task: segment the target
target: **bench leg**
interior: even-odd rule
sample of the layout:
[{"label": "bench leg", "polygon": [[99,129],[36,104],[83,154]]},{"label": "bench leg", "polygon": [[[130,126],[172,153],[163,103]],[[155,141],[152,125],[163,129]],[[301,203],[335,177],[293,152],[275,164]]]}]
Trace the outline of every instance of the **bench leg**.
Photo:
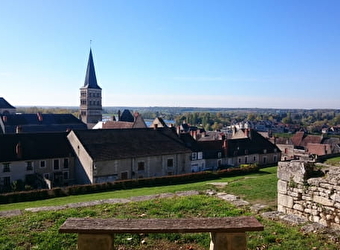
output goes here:
[{"label": "bench leg", "polygon": [[79,234],[78,237],[78,250],[94,250],[92,249],[99,250],[113,250],[114,243],[114,239],[113,235],[105,234]]},{"label": "bench leg", "polygon": [[211,233],[210,236],[211,234],[210,250],[246,250],[247,248],[246,233]]}]

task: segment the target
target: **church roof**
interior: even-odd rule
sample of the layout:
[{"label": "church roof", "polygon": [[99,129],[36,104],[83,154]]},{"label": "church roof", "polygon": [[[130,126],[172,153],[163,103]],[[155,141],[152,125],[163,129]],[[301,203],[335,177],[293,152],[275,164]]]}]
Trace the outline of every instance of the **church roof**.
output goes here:
[{"label": "church roof", "polygon": [[87,88],[102,89],[98,86],[97,82],[95,70],[92,53],[92,50],[90,49],[89,57],[86,74],[84,85],[83,87]]},{"label": "church roof", "polygon": [[14,107],[10,104],[2,97],[0,97],[0,108],[3,109],[15,109],[15,107]]}]

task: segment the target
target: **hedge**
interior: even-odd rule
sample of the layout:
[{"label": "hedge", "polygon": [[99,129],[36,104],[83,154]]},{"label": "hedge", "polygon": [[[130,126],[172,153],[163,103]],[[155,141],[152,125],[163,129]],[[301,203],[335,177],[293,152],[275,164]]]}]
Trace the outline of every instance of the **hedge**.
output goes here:
[{"label": "hedge", "polygon": [[110,182],[94,184],[79,185],[64,187],[58,187],[50,189],[44,189],[0,194],[0,204],[6,204],[10,203],[30,201],[61,197],[72,195],[77,195],[95,193],[108,191],[128,189],[145,187],[170,185],[181,184],[200,181],[217,179],[223,177],[242,175],[257,172],[259,171],[259,167],[255,165],[250,165],[242,168],[229,168],[215,172],[209,171],[176,175],[158,177],[137,179],[121,180]]}]

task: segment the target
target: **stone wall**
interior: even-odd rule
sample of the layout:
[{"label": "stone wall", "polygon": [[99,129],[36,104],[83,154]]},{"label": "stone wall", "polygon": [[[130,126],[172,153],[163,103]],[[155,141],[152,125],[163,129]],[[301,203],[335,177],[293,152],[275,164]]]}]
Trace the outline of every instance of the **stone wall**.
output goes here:
[{"label": "stone wall", "polygon": [[307,219],[312,222],[316,222],[328,227],[340,230],[340,167],[321,167],[309,162],[297,161],[292,161],[290,162],[279,162],[277,175],[279,179],[278,182],[278,211],[288,214],[293,214]]}]

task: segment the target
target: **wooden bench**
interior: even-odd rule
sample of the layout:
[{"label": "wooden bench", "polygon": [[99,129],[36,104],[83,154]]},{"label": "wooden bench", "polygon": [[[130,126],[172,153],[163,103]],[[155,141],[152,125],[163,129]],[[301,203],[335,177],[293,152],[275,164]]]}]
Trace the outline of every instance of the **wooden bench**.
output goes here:
[{"label": "wooden bench", "polygon": [[114,234],[123,233],[196,233],[210,232],[211,237],[210,250],[246,250],[246,231],[261,231],[265,228],[259,223],[257,219],[253,217],[215,217],[213,218],[162,219],[110,219],[88,218],[68,218],[59,229],[60,233],[78,233],[78,250],[88,250],[92,249],[99,250],[113,250]]}]

